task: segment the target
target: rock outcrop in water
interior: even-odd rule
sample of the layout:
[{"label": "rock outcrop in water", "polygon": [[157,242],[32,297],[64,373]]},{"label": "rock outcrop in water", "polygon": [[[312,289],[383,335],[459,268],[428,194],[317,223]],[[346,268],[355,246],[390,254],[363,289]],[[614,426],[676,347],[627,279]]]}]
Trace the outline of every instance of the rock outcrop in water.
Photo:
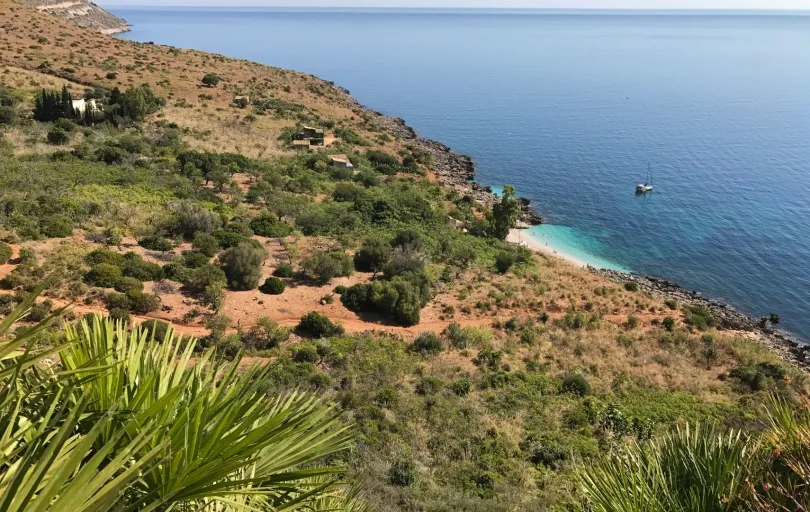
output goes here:
[{"label": "rock outcrop in water", "polygon": [[20,4],[61,18],[70,20],[84,28],[108,34],[120,33],[129,31],[129,24],[124,20],[117,17],[88,0],[16,0]]},{"label": "rock outcrop in water", "polygon": [[803,344],[785,332],[767,328],[768,323],[751,317],[738,311],[731,306],[720,301],[705,298],[698,292],[685,290],[677,284],[667,280],[606,269],[596,269],[591,267],[590,270],[595,274],[603,276],[620,283],[636,283],[639,290],[650,294],[655,297],[666,299],[672,299],[683,305],[705,308],[719,321],[724,329],[742,331],[755,334],[764,344],[779,354],[786,360],[794,363],[804,370],[810,370],[810,345]]}]

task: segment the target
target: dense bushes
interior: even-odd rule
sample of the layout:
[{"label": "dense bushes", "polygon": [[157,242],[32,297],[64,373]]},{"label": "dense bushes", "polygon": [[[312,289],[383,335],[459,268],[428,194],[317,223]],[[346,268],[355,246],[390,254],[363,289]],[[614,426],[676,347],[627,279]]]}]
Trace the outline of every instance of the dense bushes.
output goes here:
[{"label": "dense bushes", "polygon": [[334,250],[315,253],[303,261],[302,266],[306,276],[316,282],[322,284],[327,284],[335,277],[342,277],[351,275],[354,267],[351,256],[341,251]]},{"label": "dense bushes", "polygon": [[345,307],[356,312],[376,312],[389,318],[401,325],[409,326],[419,324],[421,309],[426,305],[430,298],[430,287],[428,279],[424,274],[398,277],[390,281],[378,281],[371,283],[363,283],[352,286],[341,296],[341,300]]},{"label": "dense bushes", "polygon": [[250,242],[244,242],[235,247],[227,250],[219,257],[221,267],[227,277],[228,285],[231,289],[239,291],[250,290],[255,289],[258,285],[261,274],[261,268],[268,254],[261,248]]},{"label": "dense bushes", "polygon": [[326,338],[344,334],[344,329],[340,324],[336,324],[331,321],[325,316],[316,312],[310,312],[303,316],[298,324],[297,328],[302,334],[316,338]]}]

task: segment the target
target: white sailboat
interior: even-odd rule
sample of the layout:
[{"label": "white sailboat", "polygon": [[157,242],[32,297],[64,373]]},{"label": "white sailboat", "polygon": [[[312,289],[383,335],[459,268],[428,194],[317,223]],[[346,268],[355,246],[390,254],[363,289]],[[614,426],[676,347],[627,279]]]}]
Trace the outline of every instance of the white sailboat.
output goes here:
[{"label": "white sailboat", "polygon": [[642,194],[653,190],[653,179],[650,165],[648,162],[648,169],[647,180],[645,183],[636,185],[636,193]]}]

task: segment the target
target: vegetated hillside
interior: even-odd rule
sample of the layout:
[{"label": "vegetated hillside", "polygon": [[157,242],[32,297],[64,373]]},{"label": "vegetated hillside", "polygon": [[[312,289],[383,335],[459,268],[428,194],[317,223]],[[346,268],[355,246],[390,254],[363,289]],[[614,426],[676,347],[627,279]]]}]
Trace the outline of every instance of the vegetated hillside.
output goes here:
[{"label": "vegetated hillside", "polygon": [[[582,510],[584,497],[574,473],[636,439],[642,444],[684,422],[716,422],[718,430],[733,427],[756,433],[764,427],[766,397],[772,393],[792,403],[808,386],[806,376],[744,333],[725,331],[709,311],[659,300],[565,263],[502,242],[517,216],[518,203],[510,195],[490,208],[433,181],[437,164],[421,146],[382,129],[379,116],[360,107],[346,92],[314,77],[195,51],[126,42],[75,28],[70,23],[0,0],[0,240],[0,313],[6,314],[40,283],[47,286],[27,320],[43,319],[53,308],[72,303],[72,319],[97,311],[160,332],[169,321],[180,333],[200,338],[198,349],[212,348],[227,358],[246,351],[242,364],[266,364],[263,386],[271,395],[303,387],[340,406],[341,421],[357,425],[354,450],[329,457],[330,466],[343,464],[373,510],[442,511]],[[323,130],[323,146],[293,151],[289,146],[306,124]],[[70,99],[97,100],[99,108],[90,115],[68,108]],[[65,335],[59,329],[39,335],[40,343],[58,343]],[[353,169],[333,164],[329,155],[347,155]]]},{"label": "vegetated hillside", "polygon": [[16,0],[22,5],[65,19],[72,21],[84,28],[94,30],[102,33],[109,34],[124,32],[129,30],[127,22],[108,12],[89,0]]}]

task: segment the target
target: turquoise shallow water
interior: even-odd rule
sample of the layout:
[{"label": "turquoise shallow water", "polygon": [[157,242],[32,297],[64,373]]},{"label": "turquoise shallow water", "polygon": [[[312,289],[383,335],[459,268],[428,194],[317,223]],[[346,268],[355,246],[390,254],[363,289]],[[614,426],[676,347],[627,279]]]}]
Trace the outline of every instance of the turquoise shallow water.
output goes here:
[{"label": "turquoise shallow water", "polygon": [[[404,118],[422,134],[442,141],[477,160],[479,181],[489,185],[514,184],[520,194],[533,200],[552,226],[543,226],[534,234],[565,252],[574,251],[587,260],[667,278],[729,302],[753,315],[780,314],[786,327],[810,339],[810,23],[810,16],[602,13],[574,14],[527,12],[181,9],[113,9],[134,24],[132,39],[206,50],[315,74],[343,86],[368,107]],[[656,191],[640,198],[633,193],[634,184],[644,178],[648,161],[654,167]]]}]

